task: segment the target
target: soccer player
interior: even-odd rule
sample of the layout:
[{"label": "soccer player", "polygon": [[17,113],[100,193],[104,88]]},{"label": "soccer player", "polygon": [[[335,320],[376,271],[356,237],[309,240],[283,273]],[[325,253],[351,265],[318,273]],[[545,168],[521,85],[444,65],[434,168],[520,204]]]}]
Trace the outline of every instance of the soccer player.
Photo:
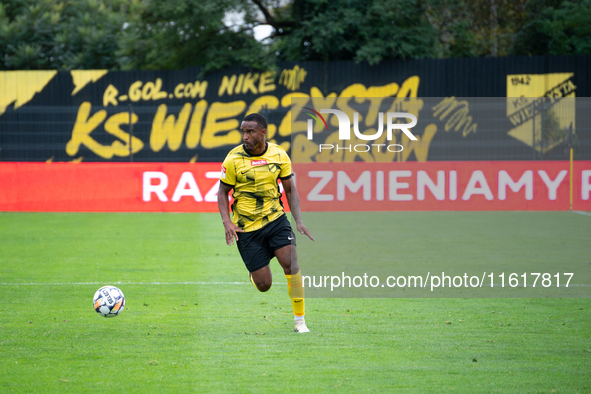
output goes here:
[{"label": "soccer player", "polygon": [[[232,245],[236,242],[241,256],[249,272],[250,280],[259,291],[264,292],[268,291],[272,284],[272,275],[269,265],[271,258],[276,257],[285,274],[294,313],[294,330],[300,333],[309,332],[304,319],[305,307],[301,273],[297,261],[295,236],[284,211],[279,190],[278,179],[281,180],[298,232],[314,239],[302,221],[298,195],[292,180],[292,168],[290,159],[285,151],[280,146],[265,141],[267,126],[265,117],[256,113],[246,115],[241,125],[242,144],[231,150],[223,162],[218,197],[218,205],[224,226],[227,245]],[[234,202],[232,206],[233,218],[230,218],[228,193],[233,189]]]}]

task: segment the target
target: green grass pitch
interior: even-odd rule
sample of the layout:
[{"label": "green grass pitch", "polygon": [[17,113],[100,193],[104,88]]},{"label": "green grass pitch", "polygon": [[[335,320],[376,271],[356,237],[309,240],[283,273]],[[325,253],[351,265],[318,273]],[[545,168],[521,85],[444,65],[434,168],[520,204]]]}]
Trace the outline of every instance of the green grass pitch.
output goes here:
[{"label": "green grass pitch", "polygon": [[[275,259],[272,264],[275,281],[269,293],[258,293],[247,280],[247,273],[235,247],[226,247],[218,214],[103,214],[1,213],[0,224],[0,392],[121,393],[262,392],[480,392],[582,393],[591,391],[591,302],[589,298],[569,299],[444,298],[430,299],[372,298],[308,298],[305,315],[311,334],[292,333],[293,321],[284,278]],[[465,240],[477,240],[476,224],[487,230],[481,247],[499,251],[498,258],[531,257],[531,247],[539,247],[540,259],[557,249],[564,262],[591,263],[591,217],[564,212],[463,212],[431,213],[391,212],[386,215],[405,221],[408,239],[395,245],[407,259],[422,252],[411,236],[415,231],[433,240],[434,249],[427,251],[453,264],[454,256],[449,249],[479,250]],[[116,284],[126,295],[126,310],[116,318],[104,319],[92,310],[92,296],[100,285]],[[505,234],[497,239],[528,238],[519,225],[524,222],[548,224],[532,226],[540,245],[532,241],[511,244],[510,251],[495,243],[495,234]],[[321,225],[322,214],[307,223],[312,232]]]}]

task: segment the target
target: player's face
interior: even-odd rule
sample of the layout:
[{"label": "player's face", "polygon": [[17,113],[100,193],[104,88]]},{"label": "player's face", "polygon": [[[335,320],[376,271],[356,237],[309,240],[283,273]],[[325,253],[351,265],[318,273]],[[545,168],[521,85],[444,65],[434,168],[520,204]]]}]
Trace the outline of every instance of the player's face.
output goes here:
[{"label": "player's face", "polygon": [[253,121],[244,121],[241,125],[241,131],[242,139],[244,146],[248,151],[258,153],[259,150],[264,149],[266,129],[259,126],[257,122]]}]

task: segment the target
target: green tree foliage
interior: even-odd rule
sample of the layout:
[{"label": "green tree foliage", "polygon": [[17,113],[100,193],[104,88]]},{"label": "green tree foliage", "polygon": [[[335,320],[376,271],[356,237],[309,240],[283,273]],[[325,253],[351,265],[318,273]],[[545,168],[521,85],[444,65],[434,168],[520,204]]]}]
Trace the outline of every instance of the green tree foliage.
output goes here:
[{"label": "green tree foliage", "polygon": [[310,60],[345,60],[366,61],[373,65],[386,58],[419,58],[433,55],[436,32],[424,16],[427,5],[423,0],[294,0],[292,4],[285,7],[270,8],[263,1],[253,1],[262,11],[266,18],[266,22],[275,28],[276,33],[271,46],[280,59],[293,61]]},{"label": "green tree foliage", "polygon": [[434,28],[439,32],[436,50],[438,57],[470,57],[493,56],[505,56],[510,54],[513,45],[515,33],[520,30],[524,23],[526,15],[525,8],[526,0],[430,0],[427,12],[427,17]]},{"label": "green tree foliage", "polygon": [[[510,55],[591,54],[591,0],[279,0],[0,0],[0,69],[175,69],[199,65],[204,72],[239,65],[256,68],[272,68],[277,60],[299,61],[312,60],[328,61],[343,60],[366,61],[371,64],[393,58],[500,56]],[[261,43],[254,39],[253,30],[258,24],[269,24],[275,29],[273,35]],[[230,27],[224,19],[230,12],[240,12],[245,22]]]},{"label": "green tree foliage", "polygon": [[222,22],[227,11],[238,11],[242,9],[240,2],[232,0],[152,0],[145,3],[145,7],[134,14],[122,32],[121,48],[119,52],[122,69],[171,69],[192,66],[201,66],[205,72],[235,65],[241,65],[259,68],[269,66],[273,59],[267,55],[262,44],[254,39],[251,23],[228,27]]},{"label": "green tree foliage", "polygon": [[3,0],[0,4],[0,53],[4,54],[0,61],[0,69],[171,69],[200,65],[206,71],[237,65],[260,67],[269,66],[271,57],[267,55],[262,45],[253,38],[252,23],[229,28],[223,24],[225,12],[233,9],[240,10],[240,2],[229,0],[65,0],[58,2],[51,0]]},{"label": "green tree foliage", "polygon": [[562,0],[430,0],[426,15],[432,25],[440,34],[436,50],[439,57],[464,57],[485,56],[591,54],[591,0],[570,1]]},{"label": "green tree foliage", "polygon": [[516,34],[513,55],[535,55],[584,54],[591,54],[591,0],[568,1],[560,0],[530,0],[527,4],[527,21],[522,30]]},{"label": "green tree foliage", "polygon": [[0,60],[0,67],[6,69],[76,69],[81,68],[94,69],[116,68],[118,64],[116,53],[118,49],[118,33],[124,22],[128,1],[118,0],[74,0],[59,2],[48,0],[4,0],[0,5],[0,52],[3,56]]}]

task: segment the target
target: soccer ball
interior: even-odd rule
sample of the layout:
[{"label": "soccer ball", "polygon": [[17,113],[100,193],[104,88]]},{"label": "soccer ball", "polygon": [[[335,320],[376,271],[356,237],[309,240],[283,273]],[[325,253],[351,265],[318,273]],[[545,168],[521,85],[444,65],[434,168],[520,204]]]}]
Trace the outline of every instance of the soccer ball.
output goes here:
[{"label": "soccer ball", "polygon": [[104,286],[97,290],[93,298],[94,310],[100,315],[104,317],[114,317],[120,314],[123,310],[125,306],[125,298],[121,290],[113,286]]}]

